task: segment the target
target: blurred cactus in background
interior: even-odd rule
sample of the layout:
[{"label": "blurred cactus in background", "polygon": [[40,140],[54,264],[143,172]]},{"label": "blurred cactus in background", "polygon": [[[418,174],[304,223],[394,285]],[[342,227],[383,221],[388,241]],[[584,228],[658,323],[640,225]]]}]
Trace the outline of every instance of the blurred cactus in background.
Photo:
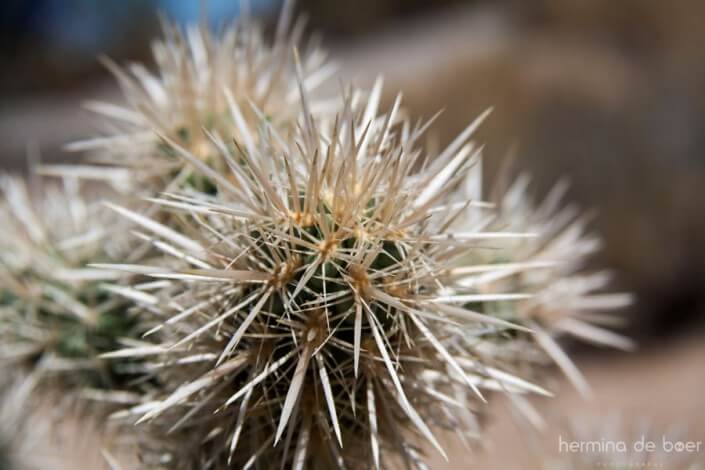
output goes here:
[{"label": "blurred cactus in background", "polygon": [[[190,25],[183,29],[175,24],[163,23],[164,37],[151,45],[157,73],[152,73],[142,64],[134,63],[124,69],[106,59],[106,64],[116,77],[124,95],[124,104],[92,102],[86,107],[105,119],[106,135],[70,144],[68,148],[75,151],[90,151],[92,161],[129,169],[132,188],[148,196],[179,187],[186,181],[201,190],[211,190],[192,168],[175,154],[168,142],[184,146],[206,164],[222,173],[228,168],[207,135],[220,136],[229,147],[232,139],[243,140],[236,130],[243,126],[251,130],[252,139],[258,140],[257,127],[261,119],[265,119],[285,137],[294,131],[300,110],[298,98],[299,83],[308,91],[313,91],[330,77],[334,69],[326,60],[325,54],[314,43],[302,48],[303,22],[291,25],[289,7],[285,7],[272,43],[267,40],[260,24],[246,15],[216,34],[203,25]],[[294,65],[294,52],[301,47],[299,76]],[[318,101],[311,103],[314,112],[331,103]],[[100,177],[104,168],[95,168],[96,177]]]},{"label": "blurred cactus in background", "polygon": [[[587,260],[600,248],[600,237],[584,232],[588,217],[572,206],[560,206],[567,187],[566,181],[559,182],[540,204],[535,203],[528,190],[530,175],[522,174],[505,190],[502,183],[503,178],[499,178],[490,198],[495,203],[495,215],[491,221],[479,211],[471,212],[455,223],[461,225],[484,219],[493,229],[522,233],[530,233],[536,236],[493,242],[476,257],[469,260],[473,265],[467,267],[468,276],[463,282],[472,285],[483,285],[488,293],[510,289],[532,296],[509,305],[499,303],[488,305],[492,310],[485,313],[525,326],[532,331],[527,338],[515,337],[493,354],[508,356],[513,354],[517,357],[519,370],[526,367],[525,361],[543,363],[542,356],[546,356],[558,365],[572,383],[585,395],[589,395],[589,387],[585,379],[570,359],[563,351],[556,339],[566,335],[591,343],[630,351],[634,345],[630,340],[603,327],[624,326],[624,320],[609,311],[623,308],[631,303],[631,295],[623,293],[606,293],[611,277],[608,271],[589,272],[586,267]],[[469,174],[465,184],[465,193],[468,198],[480,199],[483,190],[482,165],[478,164]],[[529,350],[536,345],[541,350],[533,354]],[[495,269],[482,272],[483,264]]]},{"label": "blurred cactus in background", "polygon": [[110,260],[119,250],[120,237],[111,232],[119,220],[96,203],[88,201],[77,180],[65,178],[60,184],[34,179],[35,186],[29,186],[16,177],[2,175],[0,186],[4,197],[0,212],[3,229],[0,235],[0,339],[0,360],[32,369],[41,368],[46,375],[67,385],[112,388],[125,385],[131,374],[123,368],[127,365],[101,360],[98,356],[119,346],[122,339],[136,336],[139,331],[138,320],[127,312],[128,302],[123,298],[111,295],[100,287],[101,282],[115,279],[115,275],[105,271],[88,268],[87,263]]}]

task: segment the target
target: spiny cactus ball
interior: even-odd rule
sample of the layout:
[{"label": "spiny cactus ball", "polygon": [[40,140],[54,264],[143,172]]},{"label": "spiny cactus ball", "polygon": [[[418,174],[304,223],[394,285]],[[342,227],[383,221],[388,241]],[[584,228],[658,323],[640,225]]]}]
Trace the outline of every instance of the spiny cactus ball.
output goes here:
[{"label": "spiny cactus ball", "polygon": [[[293,141],[284,140],[266,120],[261,122],[259,143],[250,135],[230,146],[211,135],[230,171],[224,174],[200,164],[197,156],[177,145],[173,152],[202,170],[218,189],[214,195],[189,189],[179,194],[167,194],[155,201],[163,210],[178,213],[180,224],[169,227],[124,208],[113,208],[142,227],[172,261],[172,268],[138,265],[108,265],[103,267],[145,274],[164,281],[145,298],[144,307],[163,321],[155,330],[161,340],[115,352],[110,357],[146,357],[156,363],[154,379],[162,384],[161,392],[126,414],[138,415],[140,425],[158,439],[143,439],[150,447],[143,458],[182,468],[249,468],[256,462],[275,462],[296,468],[345,468],[393,467],[395,463],[421,467],[425,443],[444,451],[436,435],[439,430],[451,431],[466,440],[477,437],[477,419],[473,412],[483,399],[482,388],[512,393],[545,392],[541,388],[476,360],[474,346],[524,328],[464,307],[468,304],[515,300],[526,297],[509,292],[487,294],[458,283],[463,261],[482,241],[527,236],[519,233],[483,231],[481,225],[456,233],[448,227],[469,206],[483,202],[464,200],[458,187],[480,152],[467,140],[485,116],[479,117],[440,155],[425,155],[416,144],[425,127],[398,118],[399,98],[389,113],[378,115],[379,89],[361,110],[352,106],[349,92],[339,114],[330,121],[313,117],[302,92],[300,130]],[[190,447],[178,436],[189,436]]]}]

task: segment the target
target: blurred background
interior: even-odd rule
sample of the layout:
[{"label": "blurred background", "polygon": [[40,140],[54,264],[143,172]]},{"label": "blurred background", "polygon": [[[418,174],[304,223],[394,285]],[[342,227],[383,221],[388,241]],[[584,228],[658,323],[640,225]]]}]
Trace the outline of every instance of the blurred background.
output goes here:
[{"label": "blurred background", "polygon": [[[600,412],[617,408],[633,415],[649,414],[659,423],[686,422],[694,435],[705,438],[705,346],[702,340],[705,329],[705,3],[701,0],[536,0],[529,2],[521,0],[358,0],[354,2],[299,0],[296,9],[308,15],[309,32],[322,35],[323,43],[340,66],[340,75],[360,86],[369,86],[378,74],[384,75],[388,104],[400,89],[412,115],[428,117],[444,109],[428,135],[439,145],[445,144],[475,116],[491,105],[495,110],[477,137],[484,143],[488,181],[492,182],[510,155],[513,172],[528,170],[533,176],[533,193],[540,199],[562,175],[572,182],[567,199],[595,213],[591,227],[602,234],[606,244],[593,266],[615,269],[615,288],[636,292],[638,301],[629,312],[629,333],[639,341],[640,350],[630,356],[591,349],[581,350],[579,357],[596,389],[594,401],[586,403],[570,392],[560,400],[540,405],[559,417],[577,409]],[[150,61],[149,40],[159,34],[158,11],[183,23],[197,21],[204,13],[203,2],[172,0],[6,0],[0,3],[0,167],[12,171],[24,171],[28,144],[40,149],[43,161],[67,161],[76,157],[61,150],[65,142],[91,134],[96,125],[79,104],[88,99],[120,100],[115,83],[96,58],[102,53],[118,61]],[[238,1],[208,0],[205,16],[214,28],[239,14]],[[251,0],[252,10],[273,24],[280,4],[279,0]],[[497,429],[504,429],[511,417],[500,408]],[[512,433],[496,431],[500,442]]]}]

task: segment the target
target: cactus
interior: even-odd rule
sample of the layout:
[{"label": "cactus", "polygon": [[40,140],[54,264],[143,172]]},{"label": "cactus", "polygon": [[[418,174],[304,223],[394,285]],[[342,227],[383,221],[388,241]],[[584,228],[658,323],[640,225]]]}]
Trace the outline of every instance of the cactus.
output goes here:
[{"label": "cactus", "polygon": [[[583,273],[583,261],[599,246],[570,208],[558,210],[559,189],[538,208],[530,202],[521,179],[495,204],[482,200],[481,149],[469,140],[489,112],[480,115],[442,152],[424,151],[423,136],[431,121],[415,123],[402,110],[400,94],[387,112],[380,112],[382,80],[367,93],[349,87],[333,100],[323,101],[312,92],[332,71],[316,46],[297,54],[302,31],[300,22],[291,29],[287,2],[271,45],[255,22],[245,17],[216,36],[203,28],[180,29],[165,23],[164,38],[153,45],[157,73],[137,64],[123,69],[107,61],[123,89],[126,105],[94,103],[88,107],[107,118],[109,134],[71,144],[68,148],[89,153],[86,165],[44,167],[43,172],[63,177],[64,191],[46,193],[36,202],[17,179],[3,178],[4,193],[0,297],[3,358],[19,357],[27,366],[55,371],[85,394],[98,385],[109,400],[137,377],[136,404],[115,414],[138,444],[144,468],[185,469],[247,468],[272,462],[281,468],[422,468],[429,447],[444,455],[443,437],[454,436],[466,443],[482,442],[482,415],[488,398],[501,392],[525,408],[527,394],[551,395],[543,386],[542,364],[552,359],[583,392],[588,385],[554,338],[563,334],[627,349],[632,343],[601,326],[608,318],[584,312],[624,306],[629,296],[593,293],[607,285],[607,275]],[[75,178],[106,180],[137,197],[86,204]],[[122,238],[129,231],[137,237],[130,244]]]},{"label": "cactus", "polygon": [[[466,440],[477,434],[477,419],[471,411],[484,400],[482,389],[546,393],[544,389],[478,361],[468,336],[487,341],[523,327],[464,307],[468,302],[514,301],[526,296],[510,292],[487,294],[459,285],[453,269],[482,241],[526,236],[521,233],[483,231],[481,225],[458,233],[448,227],[473,201],[462,200],[457,188],[480,154],[467,140],[485,116],[478,118],[440,155],[425,155],[416,145],[425,127],[397,118],[399,100],[388,114],[377,115],[378,93],[356,114],[349,92],[340,113],[331,121],[305,113],[297,137],[289,144],[265,120],[259,146],[245,133],[243,146],[235,140],[235,152],[214,136],[213,142],[230,168],[230,174],[206,172],[218,188],[216,195],[201,193],[169,194],[155,201],[163,210],[180,212],[181,226],[169,227],[141,219],[119,208],[177,254],[178,270],[148,266],[107,266],[170,281],[148,303],[159,306],[161,343],[116,351],[111,357],[151,357],[164,367],[156,376],[164,389],[133,411],[142,414],[138,421],[163,432],[166,428],[211,439],[198,453],[168,457],[186,466],[230,464],[246,467],[258,459],[301,467],[323,468],[338,464],[353,468],[380,467],[383,462],[405,461],[407,465],[421,465],[419,443],[429,443],[444,452],[432,428],[453,430]],[[174,152],[193,164],[199,158],[184,147],[174,146]],[[308,110],[306,93],[302,94],[302,109]]]},{"label": "cactus", "polygon": [[[536,365],[550,361],[556,364],[579,391],[585,396],[590,396],[589,385],[578,369],[562,349],[557,339],[568,336],[595,344],[629,351],[635,346],[631,340],[604,327],[620,325],[621,319],[611,312],[629,305],[632,300],[631,294],[604,292],[612,278],[608,271],[590,271],[585,267],[589,259],[600,247],[601,241],[597,235],[586,232],[588,217],[573,206],[560,206],[567,187],[567,181],[558,182],[541,203],[536,205],[528,192],[530,177],[523,173],[504,192],[499,186],[494,189],[496,196],[494,216],[489,224],[492,229],[535,234],[537,236],[503,240],[492,244],[492,250],[478,250],[466,261],[480,266],[469,266],[464,283],[481,285],[488,293],[510,289],[530,295],[530,298],[509,304],[498,303],[488,304],[485,313],[525,326],[532,331],[513,336],[508,344],[486,344],[490,355],[516,356],[517,370],[531,374],[532,362]],[[482,165],[477,165],[467,177],[465,191],[466,197],[481,197]],[[456,222],[456,226],[475,223],[487,214],[476,210]],[[495,269],[488,273],[482,272],[483,264]],[[503,351],[495,350],[498,345]]]},{"label": "cactus", "polygon": [[[112,273],[85,267],[86,263],[110,259],[110,252],[119,250],[117,238],[111,236],[109,229],[120,220],[85,199],[76,180],[65,179],[61,188],[55,185],[31,188],[15,177],[3,176],[0,182],[4,198],[0,211],[3,229],[0,235],[0,310],[1,360],[20,364],[30,370],[38,366],[50,372],[47,376],[59,376],[61,383],[82,387],[89,386],[110,389],[124,385],[132,375],[123,369],[128,364],[100,360],[97,355],[120,347],[120,339],[138,335],[138,320],[126,311],[127,303],[124,298],[111,295],[99,287],[101,282],[116,279]],[[30,189],[36,190],[35,198],[30,195]]]}]

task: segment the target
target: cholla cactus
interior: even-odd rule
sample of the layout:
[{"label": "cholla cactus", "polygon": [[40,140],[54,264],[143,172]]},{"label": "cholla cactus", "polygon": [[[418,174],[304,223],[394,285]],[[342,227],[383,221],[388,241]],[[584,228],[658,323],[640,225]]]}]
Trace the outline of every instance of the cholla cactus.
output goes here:
[{"label": "cholla cactus", "polygon": [[[521,364],[528,361],[543,362],[544,354],[558,365],[575,386],[585,395],[589,395],[589,387],[582,375],[556,341],[561,335],[569,335],[582,340],[625,350],[631,349],[633,344],[630,340],[603,327],[619,325],[620,320],[616,315],[604,312],[625,307],[631,303],[631,295],[622,293],[603,293],[610,280],[610,272],[586,272],[585,263],[599,248],[601,241],[597,236],[585,233],[586,219],[573,206],[560,207],[567,185],[565,181],[558,183],[540,205],[535,204],[528,193],[529,176],[523,174],[503,193],[496,197],[496,212],[491,221],[476,212],[468,214],[458,225],[469,224],[485,219],[492,229],[534,233],[537,237],[505,240],[500,243],[493,243],[493,250],[476,250],[474,261],[488,264],[495,269],[487,274],[477,267],[469,267],[463,283],[480,286],[486,293],[511,289],[517,292],[531,294],[531,298],[510,304],[487,304],[485,313],[528,327],[533,331],[512,337],[511,344],[498,346],[504,351],[497,350],[498,343],[486,343],[490,355],[516,356]],[[481,165],[477,165],[467,178],[465,192],[468,197],[478,197],[482,194]],[[540,348],[532,353],[536,345]]]},{"label": "cholla cactus", "polygon": [[214,136],[212,142],[230,168],[226,175],[199,163],[199,157],[180,145],[172,148],[183,160],[201,168],[218,189],[215,194],[193,192],[167,195],[156,201],[164,210],[179,212],[181,224],[169,227],[123,208],[116,209],[144,228],[180,268],[170,269],[142,265],[104,266],[148,275],[163,281],[144,305],[162,319],[159,342],[114,352],[111,357],[153,357],[161,390],[132,411],[155,439],[147,439],[154,462],[170,462],[169,468],[250,468],[257,460],[304,468],[393,466],[397,463],[423,468],[419,443],[428,443],[443,451],[432,428],[451,430],[464,439],[477,437],[477,422],[472,410],[482,401],[481,387],[514,393],[545,392],[541,388],[476,360],[472,345],[524,328],[465,307],[469,302],[488,303],[525,298],[510,292],[487,294],[459,284],[456,270],[481,241],[521,237],[527,234],[483,231],[481,225],[453,233],[448,227],[468,206],[482,202],[464,200],[457,188],[480,154],[467,140],[484,116],[480,117],[439,155],[424,155],[416,143],[425,128],[397,120],[399,99],[388,115],[377,116],[379,93],[374,93],[364,109],[355,114],[349,97],[333,122],[313,118],[303,93],[301,128],[294,140],[284,140],[270,124],[263,120],[264,138],[257,140],[240,127],[243,143],[231,148]]},{"label": "cholla cactus", "polygon": [[110,259],[108,252],[118,249],[117,238],[111,232],[119,220],[85,201],[75,180],[65,179],[62,186],[35,187],[37,194],[31,195],[27,186],[17,177],[1,176],[0,187],[4,196],[0,210],[0,219],[3,228],[0,235],[0,361],[17,361],[32,368],[41,362],[42,367],[57,373],[68,382],[76,382],[106,387],[113,387],[119,384],[120,365],[99,359],[98,354],[119,347],[118,339],[136,334],[136,319],[127,314],[125,298],[110,295],[99,288],[99,282],[116,279],[112,273],[85,267],[86,263]]},{"label": "cholla cactus", "polygon": [[[91,159],[133,170],[130,176],[133,189],[150,195],[188,182],[203,190],[211,190],[208,179],[200,179],[184,161],[173,154],[170,146],[164,144],[161,137],[169,139],[186,148],[201,160],[223,172],[227,167],[202,129],[230,138],[236,125],[247,127],[249,135],[256,139],[260,120],[265,119],[282,133],[293,132],[300,110],[298,103],[298,84],[294,63],[294,50],[301,41],[303,23],[299,22],[291,29],[291,3],[286,1],[272,45],[268,43],[260,25],[246,14],[219,34],[215,34],[205,27],[190,26],[184,33],[177,25],[164,23],[164,38],[154,42],[152,49],[157,70],[154,74],[141,64],[132,64],[125,70],[108,61],[108,66],[118,79],[126,101],[124,105],[105,103],[88,103],[89,108],[108,120],[107,136],[72,143],[68,149],[91,152]],[[302,84],[306,90],[313,90],[326,80],[335,69],[325,62],[325,54],[313,44],[301,53]],[[100,179],[105,179],[104,169],[85,166],[83,176]]]},{"label": "cholla cactus", "polygon": [[[190,469],[249,468],[264,461],[294,468],[424,468],[422,452],[430,445],[445,455],[437,433],[450,431],[466,442],[480,436],[478,415],[487,391],[549,394],[516,367],[540,346],[582,387],[581,377],[551,336],[559,331],[622,347],[627,341],[591,324],[603,318],[583,315],[584,307],[616,307],[623,298],[590,294],[606,279],[572,274],[595,247],[569,213],[525,207],[521,184],[511,190],[494,213],[477,190],[462,191],[463,183],[480,172],[480,150],[467,140],[485,117],[484,113],[438,155],[426,155],[418,144],[427,125],[413,125],[400,114],[400,97],[387,114],[378,114],[381,81],[360,107],[358,92],[345,92],[333,115],[308,93],[330,73],[316,48],[301,60],[293,50],[301,35],[300,26],[289,32],[289,5],[285,6],[273,45],[267,45],[258,26],[246,18],[216,37],[204,29],[165,28],[166,39],[155,44],[156,76],[138,64],[125,71],[111,65],[123,88],[129,105],[92,104],[93,109],[113,120],[111,135],[71,145],[114,168],[83,166],[44,171],[133,185],[152,205],[149,209],[106,204],[132,227],[144,245],[126,257],[111,248],[107,232],[116,230],[95,207],[82,201],[74,178],[64,179],[65,191],[47,194],[36,204],[19,181],[5,177],[4,235],[0,236],[3,354],[58,369],[85,370],[102,386],[119,384],[128,362],[138,361],[145,392],[138,405],[117,414],[139,424],[142,462],[149,468]],[[137,303],[141,317],[137,320],[118,297]],[[118,280],[101,290],[98,282]]]}]

